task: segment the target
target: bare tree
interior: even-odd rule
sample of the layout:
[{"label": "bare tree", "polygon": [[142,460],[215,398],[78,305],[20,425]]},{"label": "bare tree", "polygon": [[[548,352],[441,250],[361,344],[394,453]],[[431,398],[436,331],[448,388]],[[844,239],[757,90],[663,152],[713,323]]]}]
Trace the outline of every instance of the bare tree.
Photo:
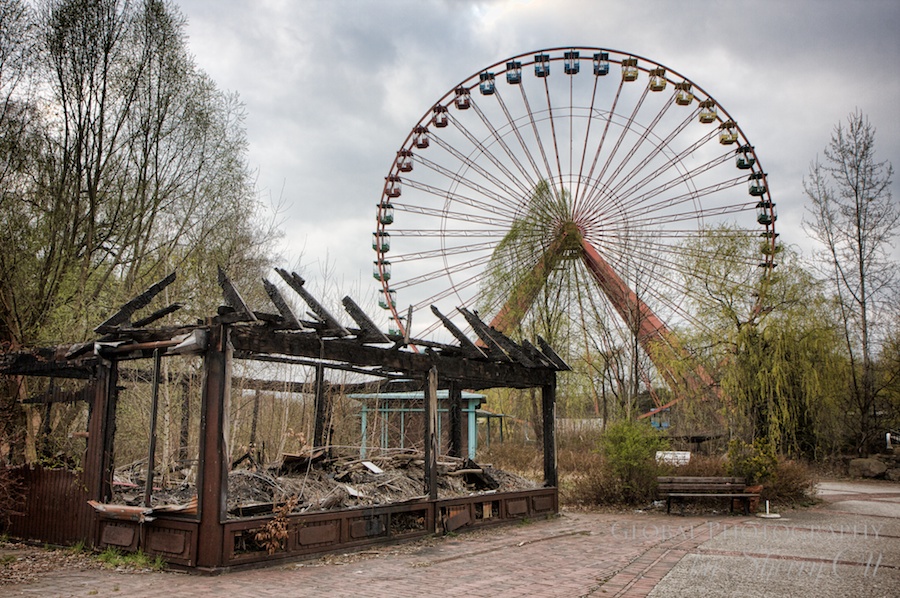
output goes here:
[{"label": "bare tree", "polygon": [[857,450],[866,452],[877,427],[877,392],[874,362],[880,331],[879,310],[890,297],[897,281],[896,264],[890,257],[891,241],[900,220],[900,211],[891,194],[892,165],[888,161],[878,162],[875,157],[875,128],[864,114],[858,111],[849,115],[846,126],[839,124],[835,127],[829,144],[824,151],[824,163],[817,159],[811,166],[809,175],[804,181],[805,191],[812,203],[809,212],[811,219],[803,223],[807,232],[824,246],[819,256],[836,295],[850,367],[849,391],[853,407],[859,418],[856,436]]}]

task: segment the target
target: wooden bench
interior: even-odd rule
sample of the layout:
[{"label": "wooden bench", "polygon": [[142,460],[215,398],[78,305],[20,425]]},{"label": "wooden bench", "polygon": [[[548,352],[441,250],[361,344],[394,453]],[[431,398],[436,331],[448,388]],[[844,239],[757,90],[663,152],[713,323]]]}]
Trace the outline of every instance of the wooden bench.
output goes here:
[{"label": "wooden bench", "polygon": [[736,477],[709,477],[676,476],[672,477],[657,477],[659,497],[667,500],[667,515],[670,511],[673,499],[680,500],[687,498],[727,498],[733,513],[735,499],[742,501],[744,514],[748,516],[751,499],[759,496],[759,494],[745,492],[746,483],[744,478]]}]

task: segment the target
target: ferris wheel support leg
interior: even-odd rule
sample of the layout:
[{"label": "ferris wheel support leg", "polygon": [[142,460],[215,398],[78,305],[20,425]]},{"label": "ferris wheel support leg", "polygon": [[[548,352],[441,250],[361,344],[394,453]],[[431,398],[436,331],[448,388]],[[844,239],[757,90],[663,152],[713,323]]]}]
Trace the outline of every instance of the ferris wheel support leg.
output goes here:
[{"label": "ferris wheel support leg", "polygon": [[[696,362],[680,344],[677,338],[647,304],[638,297],[588,241],[582,243],[584,262],[602,290],[627,326],[638,334],[638,341],[673,391],[685,391],[692,396],[707,396],[711,394],[718,396],[718,390],[712,378],[700,364]],[[682,375],[672,370],[672,364],[686,361],[689,365],[686,372]],[[681,394],[671,405],[685,396]]]}]

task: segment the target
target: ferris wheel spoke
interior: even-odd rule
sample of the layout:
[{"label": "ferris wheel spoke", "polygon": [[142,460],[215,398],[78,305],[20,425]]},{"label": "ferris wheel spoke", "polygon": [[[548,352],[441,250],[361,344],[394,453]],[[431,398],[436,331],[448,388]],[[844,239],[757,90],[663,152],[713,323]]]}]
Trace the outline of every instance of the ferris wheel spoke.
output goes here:
[{"label": "ferris wheel spoke", "polygon": [[[549,163],[541,136],[536,123],[534,113],[531,109],[525,89],[524,85],[519,85],[520,94],[525,108],[527,118],[531,126],[535,141],[543,162],[545,170],[543,171],[546,175],[540,178],[548,181],[553,179],[553,172]],[[526,152],[528,151],[526,146]]]},{"label": "ferris wheel spoke", "polygon": [[[472,102],[472,109],[479,117],[481,121],[499,147],[522,176],[518,177],[500,162],[499,158],[494,156],[482,143],[478,143],[478,147],[483,147],[487,158],[493,162],[496,162],[503,173],[519,187],[520,191],[524,194],[528,194],[532,190],[536,184],[527,168],[515,154],[497,128],[490,120],[481,108],[478,102]],[[454,122],[459,122],[455,118]],[[497,96],[499,100],[499,92]]]},{"label": "ferris wheel spoke", "polygon": [[392,288],[397,291],[402,290],[411,286],[433,281],[440,278],[460,272],[463,272],[475,267],[479,267],[485,265],[490,259],[489,255],[462,262],[418,276],[394,284]]},{"label": "ferris wheel spoke", "polygon": [[689,201],[694,201],[699,198],[717,193],[723,190],[741,185],[746,182],[744,177],[737,177],[732,179],[723,181],[700,189],[661,199],[657,199],[658,196],[648,195],[645,197],[653,197],[657,201],[639,203],[636,201],[629,202],[627,205],[619,206],[620,210],[629,217],[645,215],[676,206]]},{"label": "ferris wheel spoke", "polygon": [[[702,138],[678,154],[673,156],[659,167],[636,181],[633,180],[640,176],[641,172],[651,164],[656,154],[652,152],[643,158],[616,186],[611,189],[611,193],[621,197],[627,197],[679,163],[686,157],[714,137],[715,132]],[[687,126],[694,118],[693,113],[685,119],[663,139],[656,144],[656,151],[663,152],[671,143]],[[634,183],[626,191],[621,189],[629,182]]]},{"label": "ferris wheel spoke", "polygon": [[620,194],[620,199],[626,208],[639,204],[648,198],[656,196],[675,187],[684,185],[694,178],[730,160],[731,156],[723,154],[705,163],[698,165],[690,170],[684,170],[678,173],[676,177],[665,182],[638,195],[633,194],[650,182],[661,177],[663,173],[669,170],[684,158],[679,155],[670,163],[661,167],[633,186]]},{"label": "ferris wheel spoke", "polygon": [[690,212],[661,213],[654,216],[657,212],[697,200],[735,186],[744,182],[743,176],[729,181],[725,181],[700,189],[665,198],[651,204],[642,205],[632,210],[625,210],[620,206],[616,206],[617,213],[608,212],[594,215],[584,221],[594,226],[602,227],[619,220],[632,226],[639,224],[652,227],[669,222],[673,222],[696,218],[702,220],[703,217],[726,214],[730,212],[753,209],[756,204],[751,202],[746,202],[721,206],[711,206],[707,208],[700,208]]},{"label": "ferris wheel spoke", "polygon": [[[454,125],[454,129],[465,137],[476,151],[467,155],[457,149],[441,136],[436,136],[435,141],[446,151],[455,157],[463,165],[475,171],[485,179],[497,185],[510,197],[516,197],[527,191],[527,186],[522,184],[521,180],[512,173],[494,153],[489,150],[475,135],[456,118],[449,118],[448,123]],[[491,173],[487,168],[482,166],[475,158],[483,156],[505,177],[498,177],[495,173]],[[501,182],[501,178],[508,180],[518,189],[516,190]],[[473,102],[471,106],[478,112],[477,103]]]},{"label": "ferris wheel spoke", "polygon": [[[510,200],[509,197],[515,197],[515,192],[507,188],[502,190],[507,192],[507,196],[489,189],[433,161],[420,157],[416,161],[431,170],[442,175],[454,183],[458,183],[463,187],[482,195],[487,200],[493,200],[494,204],[487,201],[481,201],[484,211],[495,211],[499,208],[495,204],[506,206],[510,210],[504,210],[505,213],[515,213],[518,206],[516,202]],[[407,184],[420,184],[416,180],[404,179]],[[462,163],[468,163],[467,159],[460,157]],[[490,180],[486,172],[484,177]],[[470,202],[478,201],[470,199]],[[470,203],[474,207],[480,207]]]},{"label": "ferris wheel spoke", "polygon": [[500,230],[499,228],[489,229],[445,229],[441,228],[429,229],[422,228],[418,229],[392,229],[391,234],[396,237],[424,237],[447,238],[488,238],[501,239],[506,235],[506,231]]},{"label": "ferris wheel spoke", "polygon": [[[604,149],[609,130],[624,87],[624,80],[620,78],[618,87],[611,106],[606,115],[606,119],[601,137],[596,147],[590,170],[587,175],[586,180],[596,181],[598,184],[601,175],[595,178],[594,171],[598,165],[602,150]],[[584,192],[575,198],[574,207],[573,211],[577,216],[584,211],[581,205],[595,192],[589,187],[585,187]],[[588,115],[589,121],[593,119],[593,97],[592,99],[592,109]]]},{"label": "ferris wheel spoke", "polygon": [[630,132],[637,116],[649,92],[646,87],[636,104],[634,108],[621,129],[614,145],[601,170],[596,179],[594,179],[594,184],[590,190],[587,201],[591,201],[592,196],[598,193],[598,185],[605,180],[605,174],[609,167],[613,164],[615,157],[627,136]]},{"label": "ferris wheel spoke", "polygon": [[[556,130],[556,120],[554,117],[553,104],[551,100],[549,85],[546,76],[543,80],[548,114],[551,131],[551,137],[553,144],[553,154],[556,159],[557,174],[560,187],[566,182],[563,177],[563,173],[560,161],[560,153]],[[571,116],[571,108],[569,112]]]},{"label": "ferris wheel spoke", "polygon": [[487,242],[478,244],[460,245],[456,246],[417,252],[412,252],[391,256],[391,263],[396,264],[441,258],[450,255],[456,255],[473,253],[481,251],[492,251],[496,246],[496,242]]},{"label": "ferris wheel spoke", "polygon": [[528,160],[533,172],[537,179],[532,179],[527,173],[523,173],[533,186],[536,186],[538,180],[542,180],[544,177],[531,152],[528,148],[528,146],[508,108],[499,89],[495,93],[499,105],[507,121],[508,125],[512,130],[524,155]]},{"label": "ferris wheel spoke", "polygon": [[442,218],[453,221],[478,223],[498,227],[508,227],[513,221],[513,216],[506,211],[473,198],[455,193],[441,192],[440,188],[411,181],[407,181],[408,186],[438,197],[444,200],[448,198],[461,205],[473,207],[497,216],[482,215],[474,213],[412,205],[407,203],[392,203],[396,212],[404,212]]},{"label": "ferris wheel spoke", "polygon": [[[606,180],[606,186],[611,188],[611,194],[615,194],[620,187],[628,182],[629,178],[625,177],[616,185],[613,184],[650,135],[651,131],[657,127],[663,117],[668,111],[672,104],[666,101],[654,117],[649,126],[642,127],[642,131],[633,145],[609,176]],[[664,145],[660,144],[654,148],[658,150]],[[634,114],[628,123],[633,124]]]}]

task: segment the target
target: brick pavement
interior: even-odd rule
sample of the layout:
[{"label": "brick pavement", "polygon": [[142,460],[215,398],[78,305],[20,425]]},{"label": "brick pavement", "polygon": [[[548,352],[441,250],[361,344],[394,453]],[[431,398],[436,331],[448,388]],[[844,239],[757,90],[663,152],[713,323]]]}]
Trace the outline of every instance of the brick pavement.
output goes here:
[{"label": "brick pavement", "polygon": [[[514,524],[396,546],[372,547],[359,553],[332,556],[262,569],[231,572],[217,576],[175,573],[126,573],[102,570],[81,571],[61,570],[26,584],[0,586],[2,596],[161,596],[176,598],[201,595],[253,596],[416,597],[423,596],[510,597],[531,596],[564,597],[623,597],[700,595],[731,596],[736,587],[744,591],[763,570],[767,583],[754,585],[759,596],[794,595],[820,595],[820,588],[808,580],[791,578],[800,565],[831,559],[838,574],[820,578],[832,586],[841,581],[872,596],[881,596],[881,587],[900,587],[900,517],[840,512],[841,502],[827,507],[798,512],[774,525],[752,517],[720,515],[670,516],[660,513],[598,513],[564,512],[560,517],[523,524]],[[866,497],[870,500],[900,502],[900,487],[882,488],[891,493]],[[867,563],[878,550],[878,578]],[[777,534],[759,533],[768,524]],[[851,496],[855,501],[865,500],[861,491]],[[750,567],[756,560],[764,569]],[[870,530],[878,530],[877,543]]]},{"label": "brick pavement", "polygon": [[655,514],[568,513],[554,519],[515,524],[419,542],[412,546],[380,547],[347,557],[338,556],[263,569],[233,572],[216,576],[173,573],[124,573],[112,571],[61,571],[28,584],[0,587],[6,596],[160,596],[179,598],[201,594],[239,596],[352,596],[365,597],[472,596],[510,597],[529,596],[644,596],[685,553],[707,539],[705,518],[671,517]]}]

